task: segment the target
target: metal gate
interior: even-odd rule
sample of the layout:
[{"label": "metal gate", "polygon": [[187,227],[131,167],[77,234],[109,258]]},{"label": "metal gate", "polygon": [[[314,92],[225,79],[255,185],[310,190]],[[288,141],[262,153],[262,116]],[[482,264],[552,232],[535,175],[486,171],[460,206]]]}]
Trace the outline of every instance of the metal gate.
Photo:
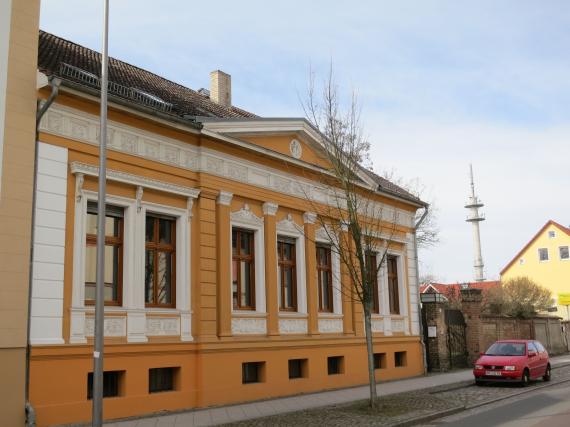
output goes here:
[{"label": "metal gate", "polygon": [[464,368],[468,366],[468,356],[466,338],[466,324],[462,313],[460,310],[452,309],[445,309],[445,321],[447,328],[447,344],[449,355],[450,369],[459,368]]}]

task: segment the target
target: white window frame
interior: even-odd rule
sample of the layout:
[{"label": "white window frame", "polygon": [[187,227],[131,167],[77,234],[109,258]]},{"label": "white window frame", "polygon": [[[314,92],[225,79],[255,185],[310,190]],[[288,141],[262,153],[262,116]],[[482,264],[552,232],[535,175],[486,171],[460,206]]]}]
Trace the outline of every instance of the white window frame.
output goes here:
[{"label": "white window frame", "polygon": [[[230,276],[229,289],[232,314],[245,314],[249,313],[266,314],[265,277],[265,263],[264,230],[263,218],[259,218],[252,213],[249,214],[255,217],[257,221],[246,221],[231,217],[237,212],[232,212],[230,221],[230,249],[229,266]],[[255,310],[243,310],[235,309],[233,305],[232,284],[231,274],[232,270],[233,255],[231,250],[232,246],[232,231],[234,227],[252,231],[254,234],[254,250],[255,286]]]},{"label": "white window frame", "polygon": [[[339,252],[335,250],[335,246],[329,239],[324,237],[327,233],[326,231],[320,232],[317,229],[315,240],[315,247],[318,243],[330,246],[331,254],[331,261],[333,296],[333,313],[319,313],[319,315],[328,316],[332,314],[343,315],[342,306],[342,288],[340,268],[340,256]],[[318,288],[316,297],[318,302]],[[328,233],[332,232],[330,229]]]},{"label": "white window frame", "polygon": [[[97,202],[98,196],[96,192],[83,190],[79,200],[75,203],[74,228],[74,245],[73,268],[70,340],[71,343],[86,343],[85,332],[85,313],[94,311],[94,306],[85,306],[85,269],[87,205],[89,201]],[[123,261],[122,306],[105,306],[105,312],[123,311],[133,305],[132,295],[130,291],[131,285],[135,279],[134,261],[136,250],[135,238],[136,234],[136,200],[107,194],[106,204],[117,206],[124,209],[123,224]]]},{"label": "white window frame", "polygon": [[570,254],[569,252],[569,257],[565,258],[562,258],[561,253],[561,249],[563,248],[567,248],[569,251],[570,253],[570,249],[569,245],[563,245],[558,247],[559,251],[559,259],[562,261],[569,261],[570,259]]},{"label": "white window frame", "polygon": [[[544,263],[549,261],[550,259],[549,252],[548,248],[538,248],[537,251],[538,259],[539,263]],[[541,259],[540,252],[541,250],[545,250],[546,252],[547,258],[543,260]]]},{"label": "white window frame", "polygon": [[180,311],[190,312],[190,300],[189,265],[191,261],[190,252],[190,231],[188,214],[188,210],[174,207],[147,202],[141,202],[141,209],[142,229],[136,234],[142,238],[141,250],[137,260],[141,267],[137,269],[142,276],[135,282],[141,286],[138,293],[142,292],[144,305],[145,277],[145,269],[144,271],[146,249],[145,242],[146,218],[147,213],[154,213],[173,217],[176,221],[176,269],[175,308],[145,307],[146,312],[151,313],[170,313]]}]

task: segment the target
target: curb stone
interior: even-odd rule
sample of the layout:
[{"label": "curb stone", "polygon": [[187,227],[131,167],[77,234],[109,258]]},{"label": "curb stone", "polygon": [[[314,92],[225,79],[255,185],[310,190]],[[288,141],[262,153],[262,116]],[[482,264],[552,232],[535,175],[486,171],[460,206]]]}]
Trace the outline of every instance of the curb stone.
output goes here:
[{"label": "curb stone", "polygon": [[465,410],[466,408],[463,406],[459,406],[453,408],[444,410],[426,415],[420,416],[413,418],[394,424],[390,424],[390,427],[408,427],[413,426],[419,423],[428,422],[437,419],[456,414]]}]

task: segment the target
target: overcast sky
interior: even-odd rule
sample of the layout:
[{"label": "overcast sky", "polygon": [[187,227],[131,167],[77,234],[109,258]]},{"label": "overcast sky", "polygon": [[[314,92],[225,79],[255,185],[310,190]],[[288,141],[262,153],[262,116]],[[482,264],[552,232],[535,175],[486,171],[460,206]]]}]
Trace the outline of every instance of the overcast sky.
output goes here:
[{"label": "overcast sky", "polygon": [[[570,193],[568,189],[570,169],[570,2],[566,1],[363,1],[236,1],[112,0],[110,15],[110,55],[195,89],[209,86],[209,72],[217,68],[232,74],[232,103],[263,116],[302,116],[299,99],[306,91],[310,67],[323,79],[332,60],[341,91],[358,91],[366,130],[372,143],[372,157],[376,171],[393,170],[406,179],[419,178],[426,187],[426,199],[435,198],[441,231],[441,244],[421,254],[423,273],[431,273],[443,282],[472,280],[472,235],[463,206],[469,193],[468,164],[474,164],[477,192],[485,204],[486,219],[480,229],[487,278],[497,278],[501,269],[549,218],[570,225]],[[42,0],[41,29],[100,51],[102,1]]]}]

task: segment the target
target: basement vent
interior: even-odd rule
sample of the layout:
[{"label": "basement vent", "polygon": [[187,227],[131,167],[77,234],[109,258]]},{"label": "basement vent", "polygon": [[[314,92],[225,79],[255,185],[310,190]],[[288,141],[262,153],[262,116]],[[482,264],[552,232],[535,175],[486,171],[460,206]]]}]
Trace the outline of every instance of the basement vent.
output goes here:
[{"label": "basement vent", "polygon": [[[156,96],[136,88],[128,87],[109,81],[108,88],[109,93],[120,97],[129,99],[149,107],[155,109],[165,112],[172,112],[173,105]],[[64,76],[96,88],[101,88],[101,83],[99,77],[91,73],[66,63],[60,63],[60,76]]]}]

